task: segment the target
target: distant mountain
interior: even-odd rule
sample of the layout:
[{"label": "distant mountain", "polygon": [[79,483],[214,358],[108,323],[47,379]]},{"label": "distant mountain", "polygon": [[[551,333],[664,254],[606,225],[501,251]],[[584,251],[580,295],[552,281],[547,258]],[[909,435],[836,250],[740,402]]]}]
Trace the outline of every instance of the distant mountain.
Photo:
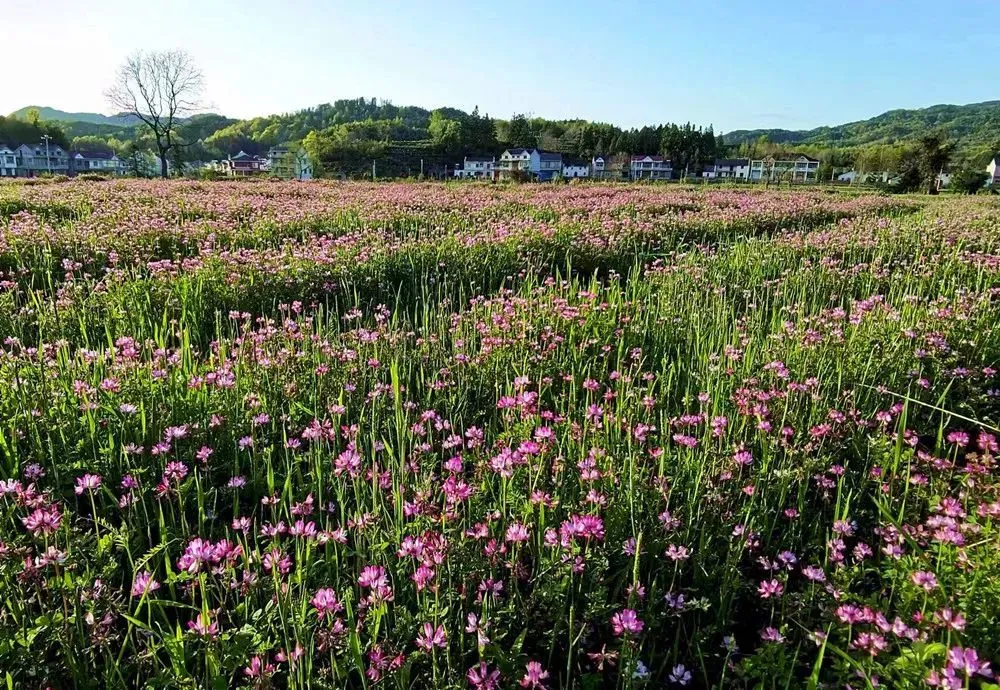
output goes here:
[{"label": "distant mountain", "polygon": [[1000,137],[1000,100],[965,105],[937,105],[920,109],[902,109],[892,110],[866,120],[839,125],[796,131],[780,129],[736,130],[724,135],[725,144],[737,144],[754,141],[763,135],[773,142],[783,144],[810,144],[835,147],[847,147],[878,143],[888,143],[914,140],[932,129],[943,129],[963,149],[994,144]]},{"label": "distant mountain", "polygon": [[20,119],[26,119],[29,110],[38,109],[41,120],[63,122],[67,123],[78,122],[99,125],[108,125],[118,127],[134,126],[138,122],[138,118],[124,113],[118,115],[110,116],[97,113],[83,112],[68,112],[49,107],[37,106],[27,106],[10,114]]}]

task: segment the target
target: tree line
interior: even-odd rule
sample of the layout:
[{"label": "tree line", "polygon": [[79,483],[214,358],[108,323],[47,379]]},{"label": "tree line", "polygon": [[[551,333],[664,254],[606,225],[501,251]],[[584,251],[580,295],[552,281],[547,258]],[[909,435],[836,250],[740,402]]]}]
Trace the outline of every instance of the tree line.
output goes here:
[{"label": "tree line", "polygon": [[23,119],[0,117],[0,143],[37,142],[44,133],[61,145],[84,150],[114,150],[138,173],[140,158],[153,151],[159,158],[160,174],[166,175],[168,159],[176,170],[182,170],[185,162],[219,159],[241,151],[262,156],[276,144],[302,143],[318,169],[334,175],[367,174],[373,160],[389,166],[385,174],[406,174],[427,164],[442,169],[468,155],[498,156],[505,148],[526,147],[561,153],[568,159],[588,160],[595,155],[659,154],[671,160],[675,170],[695,174],[719,157],[756,158],[802,153],[820,159],[819,179],[832,179],[837,170],[852,168],[862,173],[885,173],[897,179],[902,187],[930,187],[931,168],[941,171],[950,166],[970,182],[1000,148],[1000,141],[959,152],[940,130],[913,141],[868,144],[848,147],[811,143],[792,145],[784,135],[772,140],[766,133],[752,139],[742,136],[731,146],[710,126],[670,123],[626,129],[612,124],[579,119],[552,120],[516,113],[508,119],[495,119],[476,108],[470,113],[454,108],[427,109],[370,98],[343,99],[295,112],[237,121],[215,114],[199,113],[203,79],[196,65],[184,51],[133,53],[123,64],[106,96],[116,110],[133,115],[138,125],[118,127],[80,123],[61,124],[41,121],[36,110]]}]

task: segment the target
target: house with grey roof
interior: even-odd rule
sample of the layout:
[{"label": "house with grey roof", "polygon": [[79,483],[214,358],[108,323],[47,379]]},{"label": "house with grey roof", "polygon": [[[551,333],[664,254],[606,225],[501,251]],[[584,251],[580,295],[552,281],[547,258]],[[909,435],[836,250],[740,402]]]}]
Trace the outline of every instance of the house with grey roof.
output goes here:
[{"label": "house with grey roof", "polygon": [[68,153],[57,144],[41,142],[33,145],[23,144],[14,150],[17,160],[16,177],[33,177],[43,174],[68,175],[70,170],[69,158]]},{"label": "house with grey roof", "polygon": [[702,177],[708,179],[748,179],[750,170],[749,159],[716,159],[712,164],[705,166],[702,172]]},{"label": "house with grey roof", "polygon": [[71,174],[92,173],[111,175],[124,175],[126,170],[125,161],[121,159],[112,151],[72,151],[70,155],[70,170]]},{"label": "house with grey roof", "polygon": [[496,162],[495,156],[465,156],[461,166],[456,165],[453,172],[454,177],[459,178],[488,179],[493,179]]}]

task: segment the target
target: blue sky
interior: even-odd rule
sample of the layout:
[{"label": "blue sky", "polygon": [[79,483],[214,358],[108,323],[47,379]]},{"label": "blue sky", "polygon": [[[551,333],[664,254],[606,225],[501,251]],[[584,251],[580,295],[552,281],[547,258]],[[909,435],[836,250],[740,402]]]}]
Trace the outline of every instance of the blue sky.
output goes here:
[{"label": "blue sky", "polygon": [[576,116],[628,126],[669,121],[714,124],[716,131],[759,127],[804,128],[863,119],[891,109],[1000,99],[1000,79],[994,58],[1000,3],[993,0],[740,1],[736,2],[503,0],[376,1],[296,0],[174,0],[141,4],[131,0],[0,0],[4,57],[0,58],[0,114],[32,103],[77,111],[109,111],[102,94],[124,56],[135,49],[185,48],[206,74],[206,100],[213,111],[240,118],[289,111],[341,98],[372,95],[402,105],[474,107],[503,119],[518,111],[551,118]]}]

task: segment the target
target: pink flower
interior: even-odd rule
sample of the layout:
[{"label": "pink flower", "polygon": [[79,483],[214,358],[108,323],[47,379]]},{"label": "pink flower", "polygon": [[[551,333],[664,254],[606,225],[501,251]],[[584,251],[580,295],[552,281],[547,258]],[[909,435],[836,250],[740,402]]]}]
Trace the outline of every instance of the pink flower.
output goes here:
[{"label": "pink flower", "polygon": [[76,479],[76,485],[74,490],[77,495],[82,495],[86,491],[91,491],[95,490],[101,486],[102,481],[100,476],[88,473],[79,478]]},{"label": "pink flower", "polygon": [[768,642],[781,643],[785,639],[778,629],[772,627],[768,627],[761,631],[760,636],[763,641]]},{"label": "pink flower", "polygon": [[938,584],[935,576],[933,573],[926,571],[918,571],[913,573],[911,579],[914,584],[923,588],[924,590],[929,592],[936,588]]},{"label": "pink flower", "polygon": [[946,438],[947,442],[959,446],[966,446],[969,442],[969,437],[967,433],[963,431],[951,431]]},{"label": "pink flower", "polygon": [[243,673],[247,678],[256,679],[262,679],[273,674],[276,669],[274,664],[264,662],[260,655],[255,655],[251,660],[248,666],[244,668]]},{"label": "pink flower", "polygon": [[935,614],[938,619],[948,628],[960,632],[964,630],[966,624],[966,620],[960,612],[955,612],[949,608],[945,608]]},{"label": "pink flower", "polygon": [[52,504],[45,508],[37,508],[30,514],[21,520],[26,528],[36,537],[43,535],[47,536],[56,532],[61,524],[62,514],[59,508],[56,504]]},{"label": "pink flower", "polygon": [[637,634],[641,633],[644,627],[644,623],[638,616],[636,611],[631,609],[625,609],[614,614],[611,621],[613,630],[616,636],[621,636],[624,634]]},{"label": "pink flower", "polygon": [[826,575],[822,568],[810,565],[803,568],[802,573],[806,578],[814,582],[824,582],[826,579]]},{"label": "pink flower", "polygon": [[140,597],[152,593],[160,588],[160,583],[153,578],[152,574],[148,571],[142,571],[135,577],[131,592],[131,597]]},{"label": "pink flower", "polygon": [[520,681],[520,686],[524,688],[534,688],[536,689],[545,687],[544,681],[549,677],[549,674],[538,661],[529,661],[526,666],[526,673]]},{"label": "pink flower", "polygon": [[759,595],[763,599],[780,596],[783,592],[784,588],[781,582],[775,579],[761,582],[758,588]]},{"label": "pink flower", "polygon": [[836,609],[835,614],[840,621],[849,625],[854,625],[861,622],[864,622],[869,619],[864,610],[854,605],[846,604],[840,606]]},{"label": "pink flower", "polygon": [[506,532],[506,540],[510,542],[526,542],[529,538],[529,532],[527,527],[520,523],[516,523],[509,526]]},{"label": "pink flower", "polygon": [[680,546],[670,544],[666,550],[665,556],[675,562],[681,561],[685,561],[690,557],[691,553],[687,547],[682,545]]},{"label": "pink flower", "polygon": [[385,568],[380,566],[366,566],[359,577],[358,581],[359,587],[372,589],[384,587],[388,585],[388,579],[386,573]]},{"label": "pink flower", "polygon": [[428,653],[432,652],[435,647],[443,648],[447,646],[447,636],[444,627],[439,625],[435,626],[429,622],[425,622],[416,640],[416,645],[421,649]]},{"label": "pink flower", "polygon": [[672,437],[673,441],[678,444],[690,448],[695,448],[698,444],[698,440],[692,436],[681,434],[674,434]]},{"label": "pink flower", "polygon": [[311,600],[312,605],[316,609],[318,618],[322,619],[328,614],[336,614],[344,609],[335,592],[332,588],[320,588],[314,595]]},{"label": "pink flower", "polygon": [[218,638],[219,630],[217,621],[211,620],[210,616],[200,614],[193,620],[188,622],[188,627],[189,631],[198,636],[213,639]]},{"label": "pink flower", "polygon": [[968,677],[979,675],[986,678],[991,678],[993,675],[991,670],[989,661],[981,661],[978,656],[977,650],[973,648],[964,648],[956,646],[949,649],[947,660],[947,665],[945,673],[947,675],[949,670],[962,672]]},{"label": "pink flower", "polygon": [[470,685],[477,690],[496,690],[499,686],[500,674],[499,670],[495,669],[491,670],[485,662],[481,662],[477,665],[469,669],[466,676]]}]

